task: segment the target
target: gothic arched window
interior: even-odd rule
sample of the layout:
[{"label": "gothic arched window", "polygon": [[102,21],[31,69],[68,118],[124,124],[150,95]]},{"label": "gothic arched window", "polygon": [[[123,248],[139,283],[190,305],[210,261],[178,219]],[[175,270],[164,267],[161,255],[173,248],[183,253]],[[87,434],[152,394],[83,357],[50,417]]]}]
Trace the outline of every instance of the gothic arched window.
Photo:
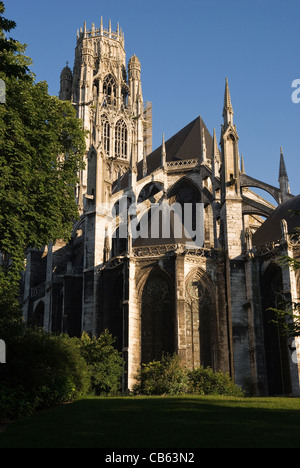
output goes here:
[{"label": "gothic arched window", "polygon": [[127,131],[127,127],[124,121],[123,120],[119,120],[116,125],[115,132],[115,157],[120,158],[127,159],[127,148],[128,144],[127,139],[128,138]]},{"label": "gothic arched window", "polygon": [[107,155],[109,155],[110,149],[110,126],[106,115],[102,115],[101,121],[102,125],[102,135],[103,147],[106,154]]},{"label": "gothic arched window", "polygon": [[196,368],[201,366],[214,368],[214,351],[213,347],[214,343],[212,304],[212,298],[204,282],[196,275],[192,279],[187,282],[186,289],[186,329],[187,351],[187,364],[189,368]]},{"label": "gothic arched window", "polygon": [[163,353],[173,354],[175,351],[175,302],[174,291],[165,274],[161,271],[156,269],[150,273],[142,293],[141,328],[142,337],[141,341],[142,349],[142,362],[147,363],[156,360],[160,360]]},{"label": "gothic arched window", "polygon": [[107,104],[115,104],[116,100],[116,81],[114,77],[110,74],[105,77],[105,78],[103,82],[103,88],[104,102]]}]

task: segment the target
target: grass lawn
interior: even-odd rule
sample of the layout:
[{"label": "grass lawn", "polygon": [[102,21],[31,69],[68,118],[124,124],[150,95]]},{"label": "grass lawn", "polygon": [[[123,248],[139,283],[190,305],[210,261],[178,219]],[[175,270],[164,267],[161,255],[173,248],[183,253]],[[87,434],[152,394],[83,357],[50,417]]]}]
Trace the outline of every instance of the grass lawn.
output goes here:
[{"label": "grass lawn", "polygon": [[182,396],[180,397],[152,397],[86,398],[46,411],[40,412],[31,417],[20,420],[10,424],[0,434],[0,448],[159,448],[300,448],[300,399],[290,398],[239,398]]}]

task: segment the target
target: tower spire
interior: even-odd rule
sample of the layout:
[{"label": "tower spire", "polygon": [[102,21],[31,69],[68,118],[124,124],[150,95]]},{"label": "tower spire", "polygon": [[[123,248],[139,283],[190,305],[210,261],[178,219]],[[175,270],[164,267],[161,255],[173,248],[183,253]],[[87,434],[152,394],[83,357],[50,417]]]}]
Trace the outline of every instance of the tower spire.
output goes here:
[{"label": "tower spire", "polygon": [[226,77],[225,87],[224,102],[223,114],[224,122],[225,125],[232,124],[233,122],[233,107],[232,107],[230,91],[229,89],[228,78]]}]

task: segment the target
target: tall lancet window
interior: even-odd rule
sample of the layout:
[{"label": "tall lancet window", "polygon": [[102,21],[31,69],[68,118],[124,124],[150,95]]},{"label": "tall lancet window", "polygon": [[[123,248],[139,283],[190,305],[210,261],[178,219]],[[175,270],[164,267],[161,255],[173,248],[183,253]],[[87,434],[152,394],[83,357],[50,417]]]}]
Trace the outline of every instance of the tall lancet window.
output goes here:
[{"label": "tall lancet window", "polygon": [[187,363],[189,368],[197,368],[201,366],[214,368],[214,342],[215,344],[214,333],[213,302],[210,294],[204,283],[197,274],[196,275],[186,283],[186,335],[187,357]]},{"label": "tall lancet window", "polygon": [[128,147],[128,136],[127,127],[124,121],[123,120],[119,120],[116,125],[115,132],[115,157],[120,158],[127,159]]},{"label": "tall lancet window", "polygon": [[103,105],[111,104],[115,105],[116,103],[116,81],[114,77],[110,74],[105,77],[105,78],[103,82],[103,92],[104,100]]},{"label": "tall lancet window", "polygon": [[102,115],[101,119],[102,129],[102,136],[103,148],[106,155],[109,155],[110,151],[110,126],[106,115]]}]

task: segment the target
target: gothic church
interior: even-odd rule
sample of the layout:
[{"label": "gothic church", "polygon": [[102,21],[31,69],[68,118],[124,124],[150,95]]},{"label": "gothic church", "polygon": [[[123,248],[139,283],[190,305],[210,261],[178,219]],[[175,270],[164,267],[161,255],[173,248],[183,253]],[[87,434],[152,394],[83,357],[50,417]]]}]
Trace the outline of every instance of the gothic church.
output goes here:
[{"label": "gothic church", "polygon": [[[290,210],[300,209],[300,197],[291,195],[283,153],[279,152],[279,186],[275,187],[246,174],[243,158],[239,155],[239,138],[227,78],[225,82],[224,104],[220,103],[220,119],[216,121],[217,129],[222,122],[220,135],[214,130],[209,131],[200,115],[167,141],[162,137],[162,146],[152,151],[152,104],[143,100],[140,60],[134,55],[126,62],[124,35],[121,29],[104,28],[102,18],[100,28],[93,25],[88,31],[86,24],[78,31],[73,71],[66,65],[60,76],[60,99],[71,101],[89,133],[86,140],[85,169],[80,172],[75,194],[80,214],[80,221],[75,224],[69,243],[57,242],[41,251],[32,249],[28,251],[26,271],[24,275],[24,316],[27,323],[37,323],[50,332],[80,336],[82,330],[96,336],[107,328],[116,339],[116,345],[126,362],[122,389],[131,388],[142,363],[160,359],[163,353],[177,353],[187,368],[206,366],[229,373],[237,384],[243,387],[250,386],[256,395],[299,394],[300,347],[297,340],[285,340],[271,322],[272,314],[268,309],[277,305],[281,296],[296,302],[299,296],[300,276],[291,268],[280,267],[276,261],[286,254],[296,259],[300,257],[300,244],[296,229],[300,224],[298,216],[290,217]],[[147,219],[149,229],[153,220],[152,206],[171,206],[175,203],[183,207],[192,206],[192,222],[201,209],[202,245],[187,244],[188,233],[183,230],[181,236],[174,226],[174,218],[165,218],[163,209],[159,222],[169,222],[169,236],[145,236],[139,228]],[[257,188],[272,196],[272,203],[254,192]],[[135,233],[130,230],[131,219],[138,221]],[[126,236],[120,234],[124,225],[128,228]]]}]

